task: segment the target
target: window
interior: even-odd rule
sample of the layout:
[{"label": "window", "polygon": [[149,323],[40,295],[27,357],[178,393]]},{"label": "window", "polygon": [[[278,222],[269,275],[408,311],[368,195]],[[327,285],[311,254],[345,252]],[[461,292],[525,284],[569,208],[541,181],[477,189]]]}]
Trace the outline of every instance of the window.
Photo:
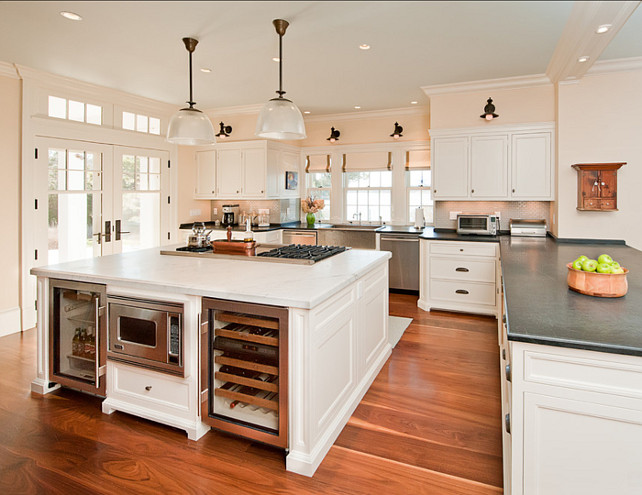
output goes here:
[{"label": "window", "polygon": [[98,125],[102,125],[102,107],[97,105],[71,100],[50,95],[48,98],[48,116],[51,117]]},{"label": "window", "polygon": [[392,172],[388,170],[382,171],[349,171],[344,173],[346,221],[359,220],[363,222],[391,222],[391,206]]},{"label": "window", "polygon": [[317,220],[330,220],[331,188],[331,174],[328,172],[313,172],[306,174],[308,196],[312,197],[314,199],[323,199],[325,203],[324,209],[315,214]]},{"label": "window", "polygon": [[406,172],[408,184],[407,190],[408,218],[410,223],[414,223],[415,219],[415,213],[417,208],[423,208],[425,221],[428,225],[433,223],[433,204],[431,186],[431,171],[428,169],[424,170],[410,170]]},{"label": "window", "polygon": [[139,132],[160,135],[160,119],[140,114],[136,114],[129,112],[122,112],[122,128],[126,130],[133,130]]}]

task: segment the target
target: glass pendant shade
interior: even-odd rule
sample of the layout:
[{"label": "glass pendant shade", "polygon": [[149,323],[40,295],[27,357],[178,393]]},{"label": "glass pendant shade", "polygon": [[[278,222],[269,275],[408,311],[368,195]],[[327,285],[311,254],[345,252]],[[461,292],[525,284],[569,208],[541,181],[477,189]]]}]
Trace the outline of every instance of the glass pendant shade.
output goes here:
[{"label": "glass pendant shade", "polygon": [[216,141],[214,134],[214,128],[209,118],[199,110],[192,108],[183,108],[173,115],[169,123],[167,140],[171,143],[182,145],[199,145],[214,144]]},{"label": "glass pendant shade", "polygon": [[275,98],[268,101],[261,111],[258,118],[255,133],[257,137],[280,140],[291,140],[306,139],[306,135],[303,117],[297,106],[291,101],[285,98]]}]

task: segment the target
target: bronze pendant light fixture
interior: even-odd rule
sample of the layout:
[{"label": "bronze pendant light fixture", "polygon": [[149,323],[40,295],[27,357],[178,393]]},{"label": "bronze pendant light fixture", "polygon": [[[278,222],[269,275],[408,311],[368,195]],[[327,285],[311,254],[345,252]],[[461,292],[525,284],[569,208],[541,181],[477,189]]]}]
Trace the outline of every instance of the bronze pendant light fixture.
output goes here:
[{"label": "bronze pendant light fixture", "polygon": [[182,39],[189,54],[189,96],[188,107],[180,109],[177,113],[172,116],[168,128],[167,140],[171,143],[182,145],[199,145],[212,144],[216,142],[214,135],[214,129],[209,118],[199,110],[194,107],[192,84],[192,55],[199,40],[192,38],[184,38]]},{"label": "bronze pendant light fixture", "polygon": [[488,121],[490,121],[494,119],[499,117],[499,115],[495,113],[495,106],[492,101],[492,98],[488,98],[486,106],[484,108],[484,114],[480,115],[480,118],[482,118]]},{"label": "bronze pendant light fixture", "polygon": [[277,93],[279,96],[268,101],[261,111],[258,118],[255,133],[257,137],[270,139],[285,140],[306,139],[306,134],[302,114],[296,105],[290,100],[283,97],[285,93],[282,88],[282,66],[283,62],[282,45],[282,39],[290,23],[282,19],[275,19],[273,24],[279,37],[279,89]]}]

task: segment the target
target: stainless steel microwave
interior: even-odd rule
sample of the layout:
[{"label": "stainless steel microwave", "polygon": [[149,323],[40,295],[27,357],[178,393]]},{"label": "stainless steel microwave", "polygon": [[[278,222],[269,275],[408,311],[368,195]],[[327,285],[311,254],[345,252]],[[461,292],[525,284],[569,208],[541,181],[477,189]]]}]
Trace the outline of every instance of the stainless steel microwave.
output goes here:
[{"label": "stainless steel microwave", "polygon": [[184,376],[183,351],[183,304],[152,301],[111,295],[107,297],[109,318],[109,333],[107,357],[109,359],[168,373]]},{"label": "stainless steel microwave", "polygon": [[497,215],[483,214],[459,214],[457,217],[457,233],[462,234],[485,235],[496,235],[499,231],[499,219]]}]

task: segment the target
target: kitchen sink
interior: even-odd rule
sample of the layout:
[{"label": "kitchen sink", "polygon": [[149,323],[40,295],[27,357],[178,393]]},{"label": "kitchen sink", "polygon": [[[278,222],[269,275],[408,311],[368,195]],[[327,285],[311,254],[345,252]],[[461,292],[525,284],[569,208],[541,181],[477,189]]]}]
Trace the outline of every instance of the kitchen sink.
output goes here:
[{"label": "kitchen sink", "polygon": [[348,230],[369,231],[374,231],[382,227],[382,225],[369,225],[347,224],[332,224],[329,228],[333,229],[342,230]]}]

